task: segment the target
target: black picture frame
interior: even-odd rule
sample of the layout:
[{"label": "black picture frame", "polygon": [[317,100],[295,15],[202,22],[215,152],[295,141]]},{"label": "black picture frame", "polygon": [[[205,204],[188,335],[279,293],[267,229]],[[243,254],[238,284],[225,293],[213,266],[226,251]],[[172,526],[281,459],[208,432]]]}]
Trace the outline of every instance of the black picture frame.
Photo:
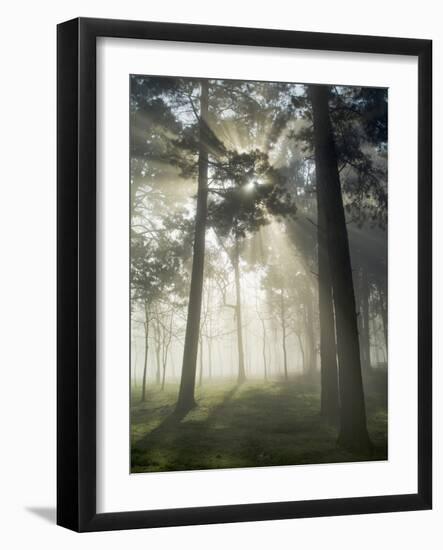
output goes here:
[{"label": "black picture frame", "polygon": [[[428,40],[211,26],[116,20],[80,18],[59,24],[57,36],[58,58],[57,178],[58,182],[57,221],[58,238],[57,375],[57,524],[78,532],[295,518],[431,509],[432,503],[432,241],[432,147],[432,42]],[[112,513],[96,513],[96,182],[96,41],[97,37],[131,38],[218,44],[241,45],[414,56],[418,58],[418,355],[418,490],[416,494],[234,505]]]}]

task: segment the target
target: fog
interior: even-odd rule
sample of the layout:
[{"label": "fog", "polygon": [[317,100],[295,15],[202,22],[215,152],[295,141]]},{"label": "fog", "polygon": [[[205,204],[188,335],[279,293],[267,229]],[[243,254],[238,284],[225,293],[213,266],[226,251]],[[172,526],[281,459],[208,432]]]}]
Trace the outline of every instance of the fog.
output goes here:
[{"label": "fog", "polygon": [[[135,76],[131,77],[131,379],[133,403],[151,404],[164,393],[168,408],[185,414],[199,404],[194,395],[211,396],[211,389],[246,383],[263,384],[309,384],[321,400],[322,414],[333,418],[339,408],[342,430],[351,411],[366,425],[363,392],[371,391],[376,370],[386,382],[387,358],[387,96],[384,90],[325,86],[329,111],[326,115],[313,85]],[[354,387],[349,404],[345,393],[337,387]],[[326,396],[332,395],[336,403],[329,411]],[[352,386],[345,386],[346,373],[351,373]]]}]

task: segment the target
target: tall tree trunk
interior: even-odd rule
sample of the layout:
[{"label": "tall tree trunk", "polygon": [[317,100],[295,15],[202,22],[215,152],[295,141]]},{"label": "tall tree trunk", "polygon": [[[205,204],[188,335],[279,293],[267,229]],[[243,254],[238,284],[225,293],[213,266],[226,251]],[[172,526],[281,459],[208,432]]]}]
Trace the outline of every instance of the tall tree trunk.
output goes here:
[{"label": "tall tree trunk", "polygon": [[[245,328],[242,332],[244,338],[243,341],[243,352],[244,356],[245,372],[246,376],[249,374],[247,373],[251,371],[251,355],[249,352],[249,339],[248,332]],[[243,314],[242,316],[242,321],[243,319]]]},{"label": "tall tree trunk", "polygon": [[306,333],[307,345],[306,356],[307,354],[308,371],[311,376],[315,376],[316,370],[315,342],[314,323],[313,309],[312,298],[312,293],[310,289],[307,293],[306,309],[307,315],[307,322]]},{"label": "tall tree trunk", "polygon": [[384,345],[381,346],[382,350],[381,348],[382,351],[383,361],[385,364],[386,366],[387,362],[387,356],[386,349]]},{"label": "tall tree trunk", "polygon": [[321,390],[321,415],[330,422],[334,423],[338,421],[339,402],[336,338],[335,331],[335,319],[333,302],[331,277],[327,239],[326,216],[325,211],[326,205],[318,183],[317,184],[317,199],[318,221],[317,226],[318,248],[318,290],[320,334],[320,368]]},{"label": "tall tree trunk", "polygon": [[165,386],[166,373],[167,361],[167,357],[168,353],[167,348],[165,348],[163,354],[162,376],[161,387],[161,391],[163,391]]},{"label": "tall tree trunk", "polygon": [[264,380],[267,381],[268,377],[267,367],[266,348],[266,325],[264,319],[261,319],[262,329],[262,353],[263,357],[264,375]]},{"label": "tall tree trunk", "polygon": [[[380,365],[381,361],[380,350],[380,346],[378,342],[378,338],[374,336],[373,348],[376,361],[376,365],[377,367]],[[377,334],[377,330],[376,321],[375,319],[372,320],[373,334],[375,335]]]},{"label": "tall tree trunk", "polygon": [[300,351],[302,358],[302,372],[303,374],[307,374],[305,352],[302,339],[300,333],[296,333],[299,344]]},{"label": "tall tree trunk", "polygon": [[283,361],[284,368],[284,372],[285,380],[288,380],[287,352],[286,345],[286,322],[285,311],[283,291],[282,289],[280,297],[280,313],[281,317],[282,337],[282,346],[284,362]]},{"label": "tall tree trunk", "polygon": [[133,384],[135,389],[137,389],[139,385],[137,375],[137,366],[138,360],[137,345],[137,341],[135,338],[131,343],[131,353],[133,348],[134,350],[134,365],[133,369],[134,377],[134,382]]},{"label": "tall tree trunk", "polygon": [[165,385],[166,375],[166,371],[168,359],[168,355],[172,337],[173,320],[174,316],[173,311],[172,311],[170,316],[168,332],[167,335],[164,328],[163,335],[163,365],[162,380],[161,389],[163,392]]},{"label": "tall tree trunk", "polygon": [[211,308],[212,300],[212,281],[208,281],[207,304],[207,313],[205,322],[207,330],[206,340],[207,348],[207,365],[208,379],[212,379],[212,324],[212,312]]},{"label": "tall tree trunk", "polygon": [[348,238],[334,141],[328,106],[329,90],[327,86],[319,85],[309,87],[313,113],[316,172],[317,185],[325,206],[329,256],[336,322],[336,330],[341,404],[340,409],[340,424],[339,443],[349,449],[368,451],[372,447],[367,430],[365,404],[362,379],[355,298]]},{"label": "tall tree trunk", "polygon": [[246,376],[244,360],[243,337],[241,297],[240,275],[239,260],[239,245],[237,236],[235,236],[234,252],[233,257],[236,298],[236,313],[237,335],[238,359],[238,383],[242,383],[246,380]]},{"label": "tall tree trunk", "polygon": [[208,361],[208,377],[211,381],[212,377],[212,336],[208,338],[207,339],[207,343]]},{"label": "tall tree trunk", "polygon": [[144,348],[144,362],[142,384],[142,390],[141,401],[144,402],[146,398],[146,391],[147,371],[147,367],[149,344],[149,311],[147,303],[145,301],[145,314],[144,329],[145,333]]},{"label": "tall tree trunk", "polygon": [[367,372],[371,368],[370,355],[370,337],[369,314],[369,287],[366,269],[363,267],[360,278],[360,301],[361,305],[360,314],[360,333],[361,361],[363,370]]},{"label": "tall tree trunk", "polygon": [[194,396],[200,323],[203,283],[205,248],[205,237],[207,217],[208,171],[208,150],[205,141],[205,127],[208,115],[208,81],[202,79],[201,84],[199,137],[198,186],[193,253],[192,272],[184,347],[182,373],[178,399],[175,412],[182,414],[187,412],[195,406],[195,400]]},{"label": "tall tree trunk", "polygon": [[[157,316],[154,329],[155,331],[155,340],[156,362],[156,384],[160,386],[161,378],[161,355],[160,357],[161,349],[161,332],[160,323]],[[158,316],[158,311],[157,314]]]},{"label": "tall tree trunk", "polygon": [[387,303],[386,294],[384,290],[379,286],[379,297],[380,313],[382,321],[384,337],[385,348],[386,352],[386,358],[388,354],[388,330],[387,307]]},{"label": "tall tree trunk", "polygon": [[199,387],[202,386],[203,374],[203,339],[201,335],[200,334],[199,345],[199,364],[200,362],[199,369],[199,379],[198,383]]}]

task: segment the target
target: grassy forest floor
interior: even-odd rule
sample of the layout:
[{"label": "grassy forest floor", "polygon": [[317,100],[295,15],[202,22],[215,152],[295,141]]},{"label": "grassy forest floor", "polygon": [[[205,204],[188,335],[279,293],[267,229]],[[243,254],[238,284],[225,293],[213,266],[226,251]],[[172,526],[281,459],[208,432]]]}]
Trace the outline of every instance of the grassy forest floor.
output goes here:
[{"label": "grassy forest floor", "polygon": [[374,447],[370,454],[354,454],[337,446],[337,429],[326,422],[319,414],[320,404],[320,393],[318,385],[304,381],[300,378],[289,381],[250,381],[239,386],[233,381],[207,382],[203,387],[196,390],[197,407],[181,419],[173,415],[178,389],[178,385],[167,385],[163,391],[155,388],[149,389],[145,403],[140,403],[140,390],[133,389],[131,417],[131,472],[148,472],[324,463],[373,460],[385,460],[387,456],[387,426],[386,371],[372,375],[366,383],[366,403],[369,433]]}]

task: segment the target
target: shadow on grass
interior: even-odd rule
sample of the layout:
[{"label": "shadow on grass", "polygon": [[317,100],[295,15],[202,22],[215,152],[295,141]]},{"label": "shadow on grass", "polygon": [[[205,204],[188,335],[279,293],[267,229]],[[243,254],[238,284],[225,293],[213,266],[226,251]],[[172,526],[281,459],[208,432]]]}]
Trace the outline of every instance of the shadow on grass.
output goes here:
[{"label": "shadow on grass", "polygon": [[[147,434],[145,438],[139,442],[139,446],[145,446],[150,444],[148,443],[159,437],[161,438],[164,433],[174,432],[177,428],[188,415],[192,415],[193,411],[198,407],[198,405],[189,411],[179,412],[174,410],[168,414],[161,423],[148,434]],[[221,403],[214,407],[204,423],[205,424],[210,423],[211,419],[215,418],[222,413],[238,389],[238,385],[237,385],[227,392]]]},{"label": "shadow on grass", "polygon": [[226,413],[227,405],[231,403],[235,395],[238,391],[241,386],[242,385],[237,383],[231,390],[227,392],[220,404],[219,404],[212,409],[205,422],[204,422],[206,430],[218,419],[221,414]]},{"label": "shadow on grass", "polygon": [[[147,428],[140,438],[132,443],[132,472],[184,470],[341,462],[385,459],[387,455],[386,446],[387,421],[386,410],[379,406],[380,399],[372,399],[374,409],[369,416],[369,426],[374,443],[374,451],[369,454],[354,454],[337,447],[337,430],[319,415],[320,394],[315,384],[305,383],[301,380],[292,380],[288,382],[248,382],[241,385],[208,385],[201,393],[197,407],[181,418],[171,414],[161,418],[154,429]],[[154,394],[150,409],[144,411],[147,420],[153,412],[160,414]],[[138,418],[138,431],[143,430],[143,416]]]}]

